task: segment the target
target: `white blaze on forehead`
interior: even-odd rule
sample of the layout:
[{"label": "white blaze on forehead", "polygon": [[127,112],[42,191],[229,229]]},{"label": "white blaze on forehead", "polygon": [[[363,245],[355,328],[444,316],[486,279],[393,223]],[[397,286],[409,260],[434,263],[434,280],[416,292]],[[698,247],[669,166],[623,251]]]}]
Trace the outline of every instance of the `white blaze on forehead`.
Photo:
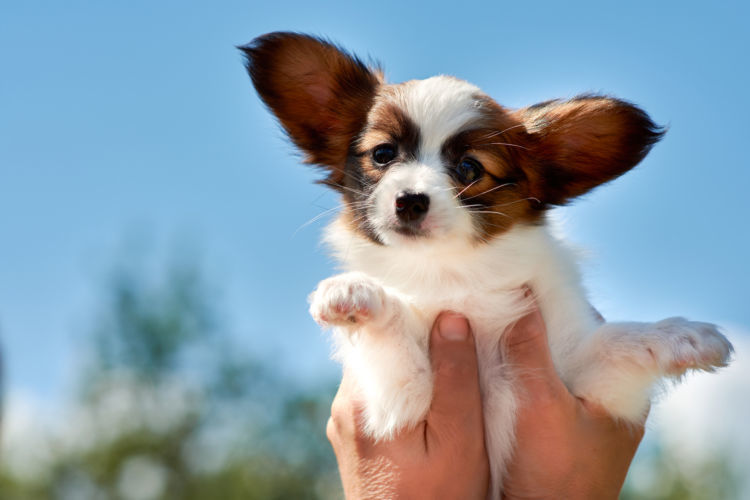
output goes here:
[{"label": "white blaze on forehead", "polygon": [[399,103],[409,116],[418,126],[421,136],[421,151],[427,156],[438,154],[444,141],[464,128],[472,121],[480,118],[481,99],[481,92],[479,88],[467,82],[448,76],[437,76],[423,80],[407,82],[401,90]]}]

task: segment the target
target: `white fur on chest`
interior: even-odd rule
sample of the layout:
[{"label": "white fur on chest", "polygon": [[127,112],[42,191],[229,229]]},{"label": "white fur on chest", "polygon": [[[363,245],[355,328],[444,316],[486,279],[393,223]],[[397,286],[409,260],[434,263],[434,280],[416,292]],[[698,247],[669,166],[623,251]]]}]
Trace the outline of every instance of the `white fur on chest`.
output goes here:
[{"label": "white fur on chest", "polygon": [[522,287],[531,287],[547,324],[550,346],[559,371],[565,372],[564,354],[571,342],[575,343],[577,336],[585,338],[597,325],[585,296],[573,251],[552,235],[546,226],[518,226],[488,244],[474,245],[469,242],[423,243],[416,241],[409,245],[394,247],[377,245],[353,233],[337,221],[328,228],[325,240],[333,249],[345,270],[362,272],[375,279],[384,286],[403,296],[423,314],[425,321],[431,323],[440,311],[449,310],[459,312],[469,318],[476,339],[496,341],[509,325],[521,317],[528,308],[528,303],[522,298]]}]

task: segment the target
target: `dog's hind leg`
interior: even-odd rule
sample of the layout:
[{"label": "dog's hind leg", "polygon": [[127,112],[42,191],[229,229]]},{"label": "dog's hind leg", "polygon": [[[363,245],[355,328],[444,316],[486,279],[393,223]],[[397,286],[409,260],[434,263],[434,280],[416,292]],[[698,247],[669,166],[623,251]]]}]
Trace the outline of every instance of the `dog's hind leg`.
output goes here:
[{"label": "dog's hind leg", "polygon": [[662,377],[679,377],[691,369],[710,371],[727,364],[733,351],[732,345],[713,324],[689,321],[678,317],[666,319],[655,323],[606,323],[600,326],[572,357],[566,371],[568,380],[564,380],[573,394],[600,405],[612,415],[634,422],[642,421],[647,412],[654,387]]}]

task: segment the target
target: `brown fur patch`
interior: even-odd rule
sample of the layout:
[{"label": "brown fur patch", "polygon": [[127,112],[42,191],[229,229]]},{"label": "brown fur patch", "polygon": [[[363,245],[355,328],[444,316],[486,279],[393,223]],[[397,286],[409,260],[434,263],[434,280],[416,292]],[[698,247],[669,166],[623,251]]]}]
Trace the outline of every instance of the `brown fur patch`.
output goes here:
[{"label": "brown fur patch", "polygon": [[373,179],[379,180],[385,171],[384,167],[375,163],[372,157],[372,153],[379,145],[388,144],[395,146],[398,153],[392,163],[411,161],[417,158],[420,140],[419,128],[407,114],[394,103],[386,101],[376,102],[368,116],[368,122],[357,143],[355,149],[357,153],[363,159],[361,163],[364,173]]},{"label": "brown fur patch", "polygon": [[477,128],[473,128],[460,133],[447,140],[443,148],[443,158],[450,167],[454,167],[467,157],[481,163],[485,173],[478,181],[466,186],[457,181],[458,196],[465,207],[471,212],[479,230],[479,238],[483,240],[506,231],[516,222],[537,223],[543,214],[538,200],[530,197],[528,180],[524,171],[521,167],[523,157],[528,151],[528,140],[524,125],[503,108],[487,97],[483,102],[484,117]]},{"label": "brown fur patch", "polygon": [[408,160],[416,157],[419,148],[420,136],[419,128],[413,121],[402,109],[392,102],[376,102],[368,117],[368,123],[357,145],[357,151],[362,152],[374,149],[379,144],[387,143],[398,145],[400,154],[405,155]]},{"label": "brown fur patch", "polygon": [[663,135],[663,130],[654,124],[645,112],[625,101],[601,96],[581,96],[568,101],[550,101],[517,111],[514,115],[526,124],[529,135],[529,151],[524,166],[532,187],[531,192],[546,203],[559,205],[619,176],[639,163],[652,147]]},{"label": "brown fur patch", "polygon": [[381,76],[375,71],[369,69],[362,61],[328,42],[310,36],[293,33],[278,32],[265,35],[240,48],[246,56],[246,66],[259,95],[277,117],[291,139],[305,154],[305,161],[325,167],[330,171],[327,183],[335,186],[343,181],[343,169],[351,143],[363,127],[369,110],[381,81]]}]

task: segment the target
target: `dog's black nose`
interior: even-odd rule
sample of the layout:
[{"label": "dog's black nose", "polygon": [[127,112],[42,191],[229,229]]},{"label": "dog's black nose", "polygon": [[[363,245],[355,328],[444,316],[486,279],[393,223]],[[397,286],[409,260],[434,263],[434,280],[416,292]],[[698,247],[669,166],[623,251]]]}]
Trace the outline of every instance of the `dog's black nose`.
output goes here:
[{"label": "dog's black nose", "polygon": [[423,219],[429,208],[429,198],[426,194],[420,193],[402,192],[397,195],[395,202],[395,210],[398,217],[402,222],[412,223],[417,222]]}]

